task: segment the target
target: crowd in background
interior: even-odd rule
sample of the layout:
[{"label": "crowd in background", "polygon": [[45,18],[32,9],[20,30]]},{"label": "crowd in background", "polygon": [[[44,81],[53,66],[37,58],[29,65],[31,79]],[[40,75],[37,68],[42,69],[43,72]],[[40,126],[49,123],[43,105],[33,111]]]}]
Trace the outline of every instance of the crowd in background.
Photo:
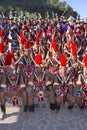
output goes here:
[{"label": "crowd in background", "polygon": [[44,97],[49,97],[50,101],[50,106],[51,110],[59,110],[61,105],[66,101],[69,104],[68,109],[72,109],[76,103],[82,110],[86,104],[87,97],[87,39],[87,20],[82,19],[78,18],[76,20],[73,16],[69,16],[69,18],[65,18],[64,16],[59,17],[54,13],[52,18],[48,17],[51,16],[47,13],[46,17],[44,18],[39,14],[32,18],[28,19],[22,11],[17,19],[15,11],[10,11],[8,19],[1,13],[0,18],[0,85],[0,95],[1,109],[4,115],[6,111],[5,104],[5,96],[11,96],[15,105],[14,101],[17,101],[17,96],[22,96],[24,109],[25,113],[29,108],[29,111],[34,111],[34,97],[38,97],[38,101],[44,101]]}]

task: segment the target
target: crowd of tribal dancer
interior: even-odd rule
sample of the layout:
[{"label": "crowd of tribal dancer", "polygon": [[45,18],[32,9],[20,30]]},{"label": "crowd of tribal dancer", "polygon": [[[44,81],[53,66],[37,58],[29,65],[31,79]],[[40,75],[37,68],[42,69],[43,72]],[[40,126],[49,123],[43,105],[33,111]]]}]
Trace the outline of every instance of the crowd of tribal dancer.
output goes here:
[{"label": "crowd of tribal dancer", "polygon": [[0,100],[1,110],[3,114],[3,118],[6,113],[6,97],[10,97],[15,106],[18,102],[18,97],[22,97],[23,107],[23,112],[34,112],[35,108],[35,104],[34,100],[36,96],[39,102],[44,102],[46,98],[49,98],[49,103],[50,109],[54,111],[58,111],[61,109],[61,105],[68,104],[67,107],[70,110],[74,109],[75,104],[82,110],[87,104],[87,21],[82,21],[79,19],[77,20],[71,17],[66,19],[64,16],[58,17],[54,16],[52,19],[48,17],[42,18],[41,16],[29,19],[25,17],[16,18],[12,17],[8,19],[1,17],[0,20]]}]

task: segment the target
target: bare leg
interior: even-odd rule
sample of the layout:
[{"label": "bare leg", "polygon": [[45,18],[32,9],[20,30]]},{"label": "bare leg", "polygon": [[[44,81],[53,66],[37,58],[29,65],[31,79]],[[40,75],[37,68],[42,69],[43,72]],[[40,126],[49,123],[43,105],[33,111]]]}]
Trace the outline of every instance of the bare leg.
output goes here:
[{"label": "bare leg", "polygon": [[21,93],[23,105],[24,109],[22,110],[25,112],[27,112],[28,107],[27,102],[27,98],[26,91],[23,90]]},{"label": "bare leg", "polygon": [[73,95],[69,94],[67,94],[67,99],[69,104],[68,109],[71,110],[73,108],[76,101],[76,99]]},{"label": "bare leg", "polygon": [[29,112],[33,112],[34,110],[34,94],[35,96],[34,92],[28,92],[28,102],[29,108]]},{"label": "bare leg", "polygon": [[0,97],[1,107],[2,115],[2,119],[3,119],[6,113],[5,100],[5,96],[4,92],[0,92]]}]

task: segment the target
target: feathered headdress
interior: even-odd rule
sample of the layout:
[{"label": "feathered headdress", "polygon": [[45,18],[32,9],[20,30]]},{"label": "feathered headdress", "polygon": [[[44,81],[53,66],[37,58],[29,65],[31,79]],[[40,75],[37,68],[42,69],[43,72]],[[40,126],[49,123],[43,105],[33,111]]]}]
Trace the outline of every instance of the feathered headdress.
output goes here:
[{"label": "feathered headdress", "polygon": [[86,67],[87,69],[87,53],[83,58],[84,63],[84,67]]},{"label": "feathered headdress", "polygon": [[38,31],[37,33],[37,37],[40,37],[41,33],[41,31]]},{"label": "feathered headdress", "polygon": [[72,44],[75,43],[73,40],[69,40],[68,43],[68,49],[71,49]]},{"label": "feathered headdress", "polygon": [[42,63],[42,55],[41,54],[37,54],[35,58],[35,61],[37,65],[41,65]]},{"label": "feathered headdress", "polygon": [[60,63],[61,67],[66,67],[66,55],[64,54],[60,54]]},{"label": "feathered headdress", "polygon": [[38,31],[36,36],[35,43],[37,45],[39,45],[39,41],[41,33],[41,31]]},{"label": "feathered headdress", "polygon": [[4,36],[4,32],[2,31],[0,31],[0,37],[3,37]]},{"label": "feathered headdress", "polygon": [[23,36],[21,37],[20,38],[20,44],[24,44],[25,42],[25,37]]},{"label": "feathered headdress", "polygon": [[21,31],[19,36],[20,38],[20,44],[24,44],[25,42],[25,38],[23,32]]},{"label": "feathered headdress", "polygon": [[74,42],[71,46],[71,51],[72,57],[76,58],[77,54],[77,48],[75,43]]},{"label": "feathered headdress", "polygon": [[27,40],[25,43],[24,48],[26,49],[30,49],[28,48],[32,45],[29,44],[31,44],[30,40]]},{"label": "feathered headdress", "polygon": [[5,58],[5,65],[11,66],[10,65],[12,64],[12,60],[14,60],[14,54],[12,52],[8,52],[8,53]]},{"label": "feathered headdress", "polygon": [[4,46],[1,42],[0,45],[0,53],[2,53],[3,55],[4,51]]},{"label": "feathered headdress", "polygon": [[55,44],[55,39],[53,37],[52,41],[52,45],[50,46],[52,47],[54,52],[58,52],[58,47],[56,43]]},{"label": "feathered headdress", "polygon": [[7,44],[8,46],[9,41],[8,37],[7,39],[6,37],[4,41],[6,46]]},{"label": "feathered headdress", "polygon": [[53,33],[53,38],[56,38],[57,32],[55,30]]},{"label": "feathered headdress", "polygon": [[24,36],[22,31],[20,31],[20,37]]}]

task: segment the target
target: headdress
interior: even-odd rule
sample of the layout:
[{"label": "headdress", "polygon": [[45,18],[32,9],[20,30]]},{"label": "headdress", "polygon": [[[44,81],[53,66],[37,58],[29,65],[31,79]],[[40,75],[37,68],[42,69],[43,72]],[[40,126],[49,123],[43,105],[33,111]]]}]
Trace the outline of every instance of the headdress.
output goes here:
[{"label": "headdress", "polygon": [[35,58],[35,61],[37,65],[41,65],[42,63],[42,55],[41,54],[37,54]]},{"label": "headdress", "polygon": [[77,48],[75,43],[74,42],[71,46],[71,53],[73,58],[76,58],[77,54]]},{"label": "headdress", "polygon": [[12,60],[14,60],[14,54],[12,52],[8,52],[5,58],[5,65],[11,66],[10,65],[12,64]]},{"label": "headdress", "polygon": [[24,47],[25,49],[29,49],[31,43],[30,40],[27,40],[25,43]]},{"label": "headdress", "polygon": [[3,37],[4,36],[4,32],[2,31],[0,31],[0,37]]},{"label": "headdress", "polygon": [[37,45],[39,45],[40,35],[41,35],[41,31],[38,31],[36,36],[35,43]]},{"label": "headdress", "polygon": [[85,54],[85,56],[83,58],[84,63],[84,67],[87,68],[87,54]]},{"label": "headdress", "polygon": [[4,46],[1,42],[0,45],[0,53],[2,53],[3,55],[4,51]]},{"label": "headdress", "polygon": [[64,54],[60,54],[60,63],[61,67],[66,67],[66,55]]}]

